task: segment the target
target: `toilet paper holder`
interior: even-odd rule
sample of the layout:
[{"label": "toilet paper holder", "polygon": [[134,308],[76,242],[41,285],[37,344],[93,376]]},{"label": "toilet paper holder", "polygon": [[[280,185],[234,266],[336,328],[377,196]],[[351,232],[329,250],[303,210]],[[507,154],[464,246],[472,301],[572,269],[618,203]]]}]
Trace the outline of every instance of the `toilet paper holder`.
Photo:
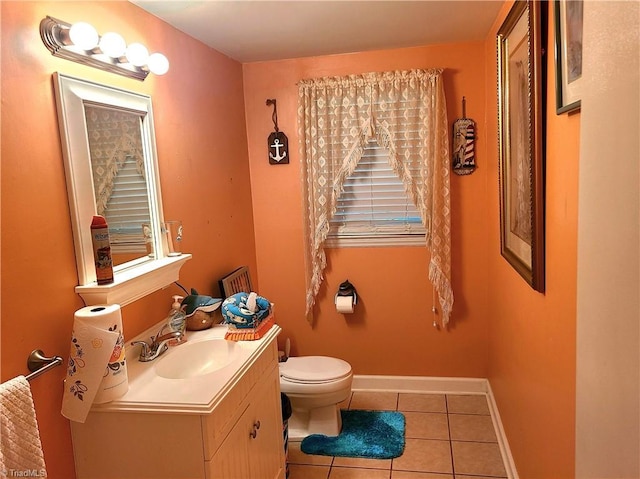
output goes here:
[{"label": "toilet paper holder", "polygon": [[353,305],[357,305],[357,292],[354,286],[350,283],[348,279],[340,284],[337,292],[335,298],[335,302],[337,302],[338,297],[353,296]]}]

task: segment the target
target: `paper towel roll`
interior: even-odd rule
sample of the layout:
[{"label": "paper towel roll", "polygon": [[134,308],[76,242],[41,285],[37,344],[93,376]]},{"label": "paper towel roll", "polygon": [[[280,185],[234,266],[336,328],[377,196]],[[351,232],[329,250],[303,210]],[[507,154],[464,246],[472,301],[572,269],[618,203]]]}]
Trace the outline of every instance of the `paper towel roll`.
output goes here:
[{"label": "paper towel roll", "polygon": [[75,313],[67,372],[62,405],[62,414],[69,419],[78,422],[84,422],[92,404],[108,402],[125,394],[128,389],[128,382],[120,305],[114,305],[99,305],[82,308]]},{"label": "paper towel roll", "polygon": [[335,305],[336,303],[336,309],[338,313],[345,314],[349,314],[353,313],[354,309],[353,300],[353,296],[336,296]]}]

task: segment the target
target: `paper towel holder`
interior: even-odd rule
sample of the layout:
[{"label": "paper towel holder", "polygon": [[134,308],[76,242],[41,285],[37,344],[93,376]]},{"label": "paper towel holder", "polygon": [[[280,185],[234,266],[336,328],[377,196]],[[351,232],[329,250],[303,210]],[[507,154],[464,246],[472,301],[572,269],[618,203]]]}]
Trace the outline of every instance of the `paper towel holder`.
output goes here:
[{"label": "paper towel holder", "polygon": [[339,285],[339,288],[335,299],[341,296],[353,296],[353,305],[357,305],[357,292],[354,286],[350,283],[348,279]]}]

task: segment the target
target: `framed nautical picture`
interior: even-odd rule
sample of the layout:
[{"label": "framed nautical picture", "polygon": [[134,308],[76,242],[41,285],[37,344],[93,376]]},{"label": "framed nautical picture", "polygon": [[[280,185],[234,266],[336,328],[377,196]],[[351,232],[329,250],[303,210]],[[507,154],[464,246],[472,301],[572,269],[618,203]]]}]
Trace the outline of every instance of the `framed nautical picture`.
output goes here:
[{"label": "framed nautical picture", "polygon": [[582,61],[583,4],[583,0],[554,0],[555,41],[556,89],[556,113],[559,114],[579,110],[581,105]]},{"label": "framed nautical picture", "polygon": [[541,1],[516,1],[498,32],[497,38],[498,60],[498,114],[501,254],[535,291],[544,292],[545,283],[544,254],[544,170],[543,131],[542,124],[544,99],[542,93],[542,56]]}]

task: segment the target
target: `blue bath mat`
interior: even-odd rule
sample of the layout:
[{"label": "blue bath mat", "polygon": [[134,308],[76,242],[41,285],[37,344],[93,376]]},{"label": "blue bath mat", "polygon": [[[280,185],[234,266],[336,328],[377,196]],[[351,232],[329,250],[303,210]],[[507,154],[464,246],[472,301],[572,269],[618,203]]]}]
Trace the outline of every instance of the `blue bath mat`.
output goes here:
[{"label": "blue bath mat", "polygon": [[301,450],[307,454],[347,457],[386,459],[398,457],[403,453],[405,445],[405,417],[401,412],[381,411],[351,410],[342,410],[342,432],[337,436],[327,436],[319,434],[315,434],[305,437],[301,444]]}]

